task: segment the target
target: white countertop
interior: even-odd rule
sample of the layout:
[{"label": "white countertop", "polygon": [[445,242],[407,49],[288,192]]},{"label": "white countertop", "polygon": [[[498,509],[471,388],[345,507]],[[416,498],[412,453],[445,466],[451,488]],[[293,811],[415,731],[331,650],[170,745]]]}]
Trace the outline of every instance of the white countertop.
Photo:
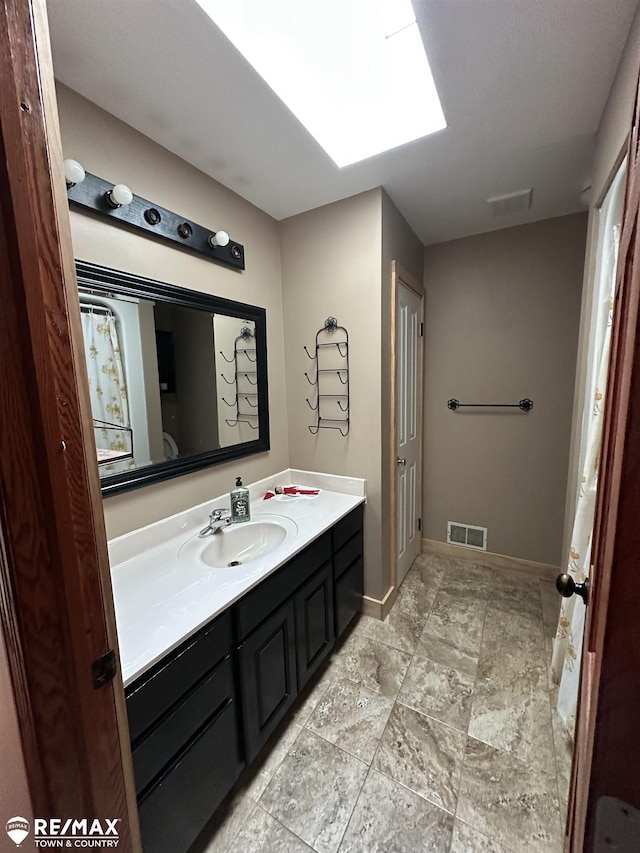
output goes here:
[{"label": "white countertop", "polygon": [[[365,500],[365,480],[291,470],[287,470],[250,486],[252,521],[259,520],[261,516],[283,516],[295,522],[297,530],[272,552],[248,565],[221,569],[209,569],[201,564],[193,566],[178,556],[180,548],[206,526],[209,514],[215,508],[229,506],[229,496],[225,495],[110,541],[109,548],[123,681],[126,687],[170,651],[241,597]],[[265,491],[275,485],[291,483],[322,489],[318,497],[262,500]]]}]

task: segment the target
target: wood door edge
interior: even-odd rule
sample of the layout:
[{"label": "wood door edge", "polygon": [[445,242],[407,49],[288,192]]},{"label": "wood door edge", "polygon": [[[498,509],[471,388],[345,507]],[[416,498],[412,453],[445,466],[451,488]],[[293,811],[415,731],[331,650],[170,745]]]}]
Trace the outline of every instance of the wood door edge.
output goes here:
[{"label": "wood door edge", "polygon": [[[639,749],[634,717],[633,726],[634,736],[629,740],[629,717],[618,709],[637,706],[637,674],[630,680],[627,672],[624,692],[620,693],[620,673],[616,666],[622,656],[624,669],[637,651],[628,647],[629,633],[624,631],[620,616],[631,603],[636,607],[637,573],[635,541],[632,535],[620,537],[620,515],[632,527],[636,517],[638,443],[630,444],[630,426],[639,434],[640,412],[632,404],[632,387],[635,382],[635,401],[640,383],[640,353],[637,343],[640,284],[640,159],[638,149],[640,125],[640,77],[636,85],[634,113],[629,141],[627,181],[616,280],[615,302],[595,515],[592,554],[593,566],[591,604],[586,618],[570,794],[570,805],[565,848],[574,853],[592,849],[596,803],[602,794],[619,795],[624,787],[621,765]],[[616,555],[626,547],[629,561],[626,565]],[[611,594],[617,601],[617,613],[611,613]],[[615,587],[611,582],[615,565],[618,569]],[[603,675],[607,672],[607,691],[603,690]],[[635,595],[627,597],[631,587]],[[637,773],[630,777],[637,783]]]},{"label": "wood door edge", "polygon": [[400,265],[396,260],[392,260],[391,269],[390,318],[390,355],[389,362],[390,402],[390,423],[388,455],[390,498],[390,526],[389,561],[391,569],[390,576],[390,589],[397,588],[398,566],[397,543],[397,446],[397,426],[396,422],[397,414],[397,383],[396,378],[397,356],[397,286]]},{"label": "wood door edge", "polygon": [[[109,808],[128,820],[119,838],[123,849],[140,850],[135,794],[132,800],[126,776],[133,778],[125,715],[117,712],[118,693],[123,707],[122,680],[95,691],[90,666],[95,646],[104,650],[115,636],[108,561],[96,470],[90,470],[92,434],[83,415],[83,388],[74,369],[79,367],[78,340],[73,338],[74,270],[69,218],[63,186],[62,160],[45,0],[0,0],[0,37],[10,49],[2,51],[6,85],[0,99],[3,164],[3,234],[13,238],[4,271],[9,271],[5,305],[21,320],[20,346],[6,363],[33,369],[34,386],[20,393],[20,418],[28,414],[32,432],[20,436],[20,442],[29,443],[33,467],[22,476],[33,479],[35,470],[43,472],[37,503],[31,507],[30,529],[46,531],[46,558],[55,569],[55,595],[43,604],[41,617],[26,616],[23,605],[34,592],[34,574],[18,544],[31,534],[29,525],[16,523],[17,495],[3,501],[3,556],[0,562],[3,632],[11,646],[10,675],[19,702],[21,739],[36,739],[37,756],[27,754],[27,768],[34,807],[44,816],[59,814],[64,806],[90,807],[100,813]],[[70,682],[68,705],[80,714],[76,734],[62,744],[51,740],[52,732],[41,726],[33,737],[33,719],[47,720],[55,716],[56,706],[41,684],[47,668],[43,658],[57,646],[58,658],[72,637],[72,642],[59,673],[61,685]],[[91,563],[102,612],[87,631],[82,629],[78,602],[84,600],[84,575],[87,562]],[[78,769],[73,792],[54,757],[63,748],[69,748]],[[96,767],[95,756],[113,742],[119,744],[119,760],[112,753],[108,771]],[[87,712],[91,703],[98,703],[112,723],[108,735]],[[43,645],[49,615],[55,615],[56,642]],[[35,435],[43,436],[39,447],[34,444]],[[64,442],[67,427],[74,438]]]}]

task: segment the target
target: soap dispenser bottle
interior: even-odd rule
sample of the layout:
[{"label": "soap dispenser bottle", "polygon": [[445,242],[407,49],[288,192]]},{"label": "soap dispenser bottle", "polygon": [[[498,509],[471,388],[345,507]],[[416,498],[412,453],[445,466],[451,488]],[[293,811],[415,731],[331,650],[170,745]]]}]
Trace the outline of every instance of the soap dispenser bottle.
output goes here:
[{"label": "soap dispenser bottle", "polygon": [[231,507],[231,519],[232,523],[238,523],[250,521],[250,496],[249,489],[243,486],[241,478],[237,476],[236,481],[236,488],[230,493]]}]

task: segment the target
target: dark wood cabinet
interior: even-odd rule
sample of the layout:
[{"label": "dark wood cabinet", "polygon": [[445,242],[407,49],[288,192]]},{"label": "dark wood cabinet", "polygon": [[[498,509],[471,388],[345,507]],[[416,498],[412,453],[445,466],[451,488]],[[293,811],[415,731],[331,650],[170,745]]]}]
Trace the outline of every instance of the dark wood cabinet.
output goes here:
[{"label": "dark wood cabinet", "polygon": [[237,779],[244,764],[241,758],[237,730],[237,710],[235,700],[229,699],[208,724],[197,732],[166,771],[138,802],[144,853],[181,853],[191,846]]},{"label": "dark wood cabinet", "polygon": [[231,615],[228,610],[216,618],[136,680],[126,689],[127,709],[131,739],[135,743],[171,707],[190,691],[192,687],[221,661],[231,653],[233,646]]},{"label": "dark wood cabinet", "polygon": [[334,619],[336,637],[340,637],[361,607],[364,583],[363,540],[363,507],[359,506],[332,528],[332,539],[334,578]]},{"label": "dark wood cabinet", "polygon": [[309,545],[128,687],[126,693],[144,853],[186,853],[233,785],[244,766],[251,763],[293,703],[297,695],[334,646],[335,638],[342,634],[360,608],[363,594],[363,506],[359,506]]},{"label": "dark wood cabinet", "polygon": [[328,562],[296,592],[294,601],[295,605],[297,652],[298,689],[301,690],[313,673],[330,652],[334,644],[334,635],[333,582],[331,562]]},{"label": "dark wood cabinet", "polygon": [[360,611],[363,594],[363,561],[360,555],[335,582],[335,629],[336,637],[340,637],[355,616]]},{"label": "dark wood cabinet", "polygon": [[332,541],[330,532],[326,532],[241,598],[234,607],[237,640],[241,641],[268,617],[274,611],[294,594],[296,590],[322,566],[332,558]]},{"label": "dark wood cabinet", "polygon": [[290,600],[273,614],[239,646],[238,651],[244,737],[247,763],[251,762],[293,702],[297,694],[296,655],[296,638],[293,600]]},{"label": "dark wood cabinet", "polygon": [[234,680],[234,646],[230,612],[225,612],[136,680],[126,691],[134,770],[139,807],[144,853],[181,853],[189,848],[246,765],[242,755]]}]

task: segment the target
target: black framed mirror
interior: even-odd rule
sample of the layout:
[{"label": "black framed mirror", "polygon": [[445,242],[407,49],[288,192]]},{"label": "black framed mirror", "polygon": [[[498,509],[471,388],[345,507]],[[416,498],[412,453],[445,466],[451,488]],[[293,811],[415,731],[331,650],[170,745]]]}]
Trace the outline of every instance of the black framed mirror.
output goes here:
[{"label": "black framed mirror", "polygon": [[105,497],[192,472],[212,465],[269,450],[269,430],[266,319],[265,309],[77,260],[76,265],[83,333],[102,492]]}]

